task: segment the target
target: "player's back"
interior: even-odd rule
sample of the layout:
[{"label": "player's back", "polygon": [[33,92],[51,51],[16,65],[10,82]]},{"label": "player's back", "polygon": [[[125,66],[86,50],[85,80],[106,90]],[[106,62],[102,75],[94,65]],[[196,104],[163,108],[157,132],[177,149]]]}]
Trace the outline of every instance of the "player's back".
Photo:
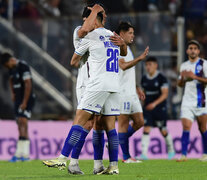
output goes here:
[{"label": "player's back", "polygon": [[89,33],[88,34],[79,44],[79,46],[76,50],[76,53],[82,55],[87,51],[89,51],[88,65],[89,73],[90,78],[87,86],[87,90],[94,91],[103,91],[118,92],[119,90],[119,76],[118,74],[119,70],[118,61],[119,51],[119,47],[113,44],[109,39],[113,34],[111,31],[104,28],[98,28],[93,31]]},{"label": "player's back", "polygon": [[[76,87],[76,88],[80,88],[85,87],[88,81],[87,65],[86,63],[88,56],[88,52],[86,52],[82,57],[80,61],[80,66],[78,70],[77,82]],[[77,26],[74,31],[73,36],[73,44],[75,48],[76,48],[82,39],[83,38],[79,38],[78,34],[78,30],[82,27],[81,26]]]}]

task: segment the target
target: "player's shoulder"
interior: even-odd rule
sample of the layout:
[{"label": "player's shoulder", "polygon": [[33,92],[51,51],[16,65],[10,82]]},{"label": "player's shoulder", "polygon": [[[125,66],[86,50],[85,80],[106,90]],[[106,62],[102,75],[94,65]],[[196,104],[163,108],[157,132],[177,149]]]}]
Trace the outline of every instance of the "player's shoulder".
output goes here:
[{"label": "player's shoulder", "polygon": [[78,26],[74,29],[74,33],[75,33],[82,27],[80,25]]},{"label": "player's shoulder", "polygon": [[18,62],[20,69],[24,70],[25,69],[29,69],[29,66],[26,61],[22,60],[18,60]]},{"label": "player's shoulder", "polygon": [[158,71],[157,79],[158,77],[158,79],[167,80],[167,78],[162,72]]}]

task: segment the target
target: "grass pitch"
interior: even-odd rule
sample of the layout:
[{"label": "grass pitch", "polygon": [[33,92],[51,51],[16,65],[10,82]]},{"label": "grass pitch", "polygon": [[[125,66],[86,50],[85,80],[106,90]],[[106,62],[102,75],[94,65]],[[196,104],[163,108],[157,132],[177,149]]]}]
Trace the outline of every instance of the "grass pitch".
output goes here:
[{"label": "grass pitch", "polygon": [[[69,175],[67,170],[61,171],[55,168],[49,168],[43,165],[40,160],[34,160],[27,162],[23,162],[11,163],[4,161],[0,161],[0,180],[66,180],[70,179],[91,180],[111,180],[115,179],[122,180],[175,180],[207,180],[207,162],[201,162],[195,159],[193,160],[189,160],[186,162],[181,162],[179,163],[174,160],[151,160],[143,161],[143,163],[137,164],[125,164],[119,161],[119,165],[120,175],[101,175],[97,176],[92,174],[93,166],[93,160],[80,160],[80,167],[85,173],[85,175]],[[103,161],[106,167],[108,165],[108,161]]]}]

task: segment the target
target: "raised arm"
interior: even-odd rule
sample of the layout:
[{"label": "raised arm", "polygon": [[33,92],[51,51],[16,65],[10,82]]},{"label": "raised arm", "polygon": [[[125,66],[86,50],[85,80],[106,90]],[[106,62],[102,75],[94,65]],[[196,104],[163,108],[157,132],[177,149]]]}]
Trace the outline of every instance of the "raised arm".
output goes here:
[{"label": "raised arm", "polygon": [[104,12],[104,10],[100,5],[96,4],[91,8],[89,7],[87,8],[91,9],[91,14],[87,17],[82,26],[78,31],[78,37],[81,38],[85,37],[88,33],[94,29],[95,23],[96,18],[98,13],[100,12]]},{"label": "raised arm", "polygon": [[143,53],[139,56],[133,60],[128,62],[125,61],[124,58],[120,59],[119,61],[119,65],[122,70],[126,70],[134,66],[140,61],[144,59],[145,59],[149,52],[149,48],[147,45],[147,47]]}]

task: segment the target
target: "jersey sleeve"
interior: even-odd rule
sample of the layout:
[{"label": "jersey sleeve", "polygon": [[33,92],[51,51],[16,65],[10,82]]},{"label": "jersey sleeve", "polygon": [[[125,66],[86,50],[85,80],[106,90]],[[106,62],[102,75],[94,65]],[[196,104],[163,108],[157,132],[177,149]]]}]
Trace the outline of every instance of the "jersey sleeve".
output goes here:
[{"label": "jersey sleeve", "polygon": [[207,78],[207,61],[205,60],[204,59],[204,64],[203,69],[204,77]]},{"label": "jersey sleeve", "polygon": [[161,76],[161,83],[160,87],[161,89],[164,88],[168,88],[169,86],[168,82],[166,77],[161,74],[160,78]]},{"label": "jersey sleeve", "polygon": [[75,50],[75,53],[81,56],[83,56],[89,49],[90,42],[89,39],[84,38],[82,39],[81,40],[78,44]]},{"label": "jersey sleeve", "polygon": [[22,79],[25,80],[33,78],[32,77],[29,66],[27,65],[23,65],[22,68]]},{"label": "jersey sleeve", "polygon": [[73,44],[75,48],[76,48],[76,47],[78,44],[81,38],[78,37],[78,30],[82,27],[80,26],[79,26],[75,28],[73,35]]}]

